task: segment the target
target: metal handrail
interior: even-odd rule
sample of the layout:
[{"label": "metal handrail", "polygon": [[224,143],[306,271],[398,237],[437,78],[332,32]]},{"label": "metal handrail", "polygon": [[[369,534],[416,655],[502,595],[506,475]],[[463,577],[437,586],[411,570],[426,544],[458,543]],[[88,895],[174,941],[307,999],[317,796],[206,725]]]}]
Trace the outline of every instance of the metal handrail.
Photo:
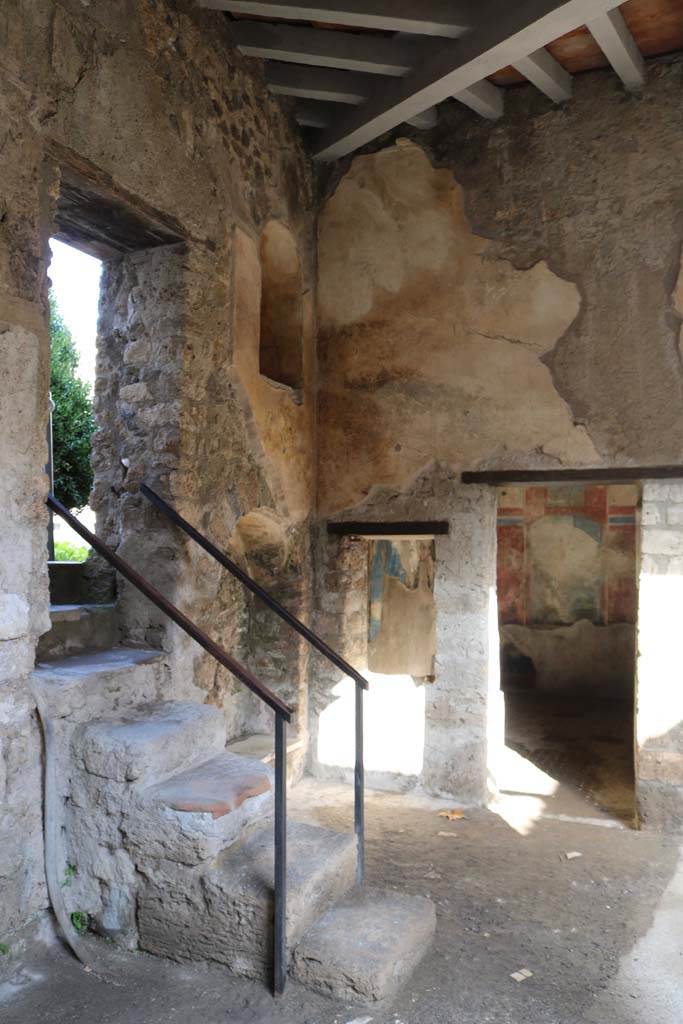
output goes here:
[{"label": "metal handrail", "polygon": [[123,576],[217,660],[275,711],[275,764],[274,865],[275,912],[274,929],[274,992],[281,995],[285,988],[287,968],[286,929],[286,723],[291,721],[294,710],[261,682],[245,667],[211,639],[139,573],[82,524],[53,494],[48,494],[47,506],[62,517],[68,525]]},{"label": "metal handrail", "polygon": [[159,495],[146,484],[142,483],[139,490],[150,502],[197,543],[268,607],[346,675],[356,682],[355,699],[355,754],[354,777],[354,827],[357,843],[357,884],[362,885],[364,881],[364,773],[363,748],[363,692],[369,685],[367,680],[313,631],[290,612],[264,588],[257,583],[231,559],[202,534]]}]

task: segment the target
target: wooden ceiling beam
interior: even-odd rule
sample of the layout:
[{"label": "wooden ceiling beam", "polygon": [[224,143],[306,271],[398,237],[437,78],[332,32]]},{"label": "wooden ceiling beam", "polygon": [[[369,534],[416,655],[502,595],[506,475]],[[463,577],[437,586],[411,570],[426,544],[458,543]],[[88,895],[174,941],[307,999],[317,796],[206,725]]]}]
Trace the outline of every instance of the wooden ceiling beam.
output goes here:
[{"label": "wooden ceiling beam", "polygon": [[329,68],[305,67],[284,63],[270,61],[265,64],[265,73],[269,89],[272,93],[354,106],[358,106],[366,102],[370,94],[372,80],[365,74]]},{"label": "wooden ceiling beam", "polygon": [[400,77],[408,74],[414,65],[425,56],[424,40],[420,46],[413,40],[357,33],[319,29],[254,21],[237,21],[232,27],[233,36],[240,51],[249,56],[291,63]]},{"label": "wooden ceiling beam", "polygon": [[374,90],[372,98],[360,108],[343,116],[323,137],[314,155],[319,160],[329,161],[344,156],[423,110],[471,87],[507,65],[515,63],[562,35],[618,7],[619,0],[520,0],[514,3],[500,0],[494,17],[491,13],[477,29],[459,39],[446,42],[423,61],[405,78],[387,79],[383,88]]},{"label": "wooden ceiling beam", "polygon": [[591,34],[622,81],[628,91],[638,91],[644,86],[646,76],[644,59],[619,9],[613,9],[588,22],[587,26]]},{"label": "wooden ceiling beam", "polygon": [[371,29],[456,38],[474,27],[481,19],[482,3],[485,7],[487,0],[418,0],[311,0],[295,3],[284,0],[200,0],[200,6],[242,14],[293,21],[301,20]]},{"label": "wooden ceiling beam", "polygon": [[571,98],[573,89],[573,78],[552,55],[543,47],[531,54],[517,61],[513,65],[522,75],[555,103],[561,103]]},{"label": "wooden ceiling beam", "polygon": [[456,94],[453,98],[476,112],[482,117],[491,120],[498,120],[504,113],[504,94],[503,90],[484,80]]}]

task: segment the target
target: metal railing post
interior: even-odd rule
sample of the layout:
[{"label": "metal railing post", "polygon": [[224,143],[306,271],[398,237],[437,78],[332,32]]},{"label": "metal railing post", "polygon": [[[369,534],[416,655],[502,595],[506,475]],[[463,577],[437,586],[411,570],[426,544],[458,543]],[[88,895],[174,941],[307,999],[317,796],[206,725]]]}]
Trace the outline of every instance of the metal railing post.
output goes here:
[{"label": "metal railing post", "polygon": [[286,759],[287,755],[286,742],[286,720],[281,714],[276,713],[275,726],[275,804],[274,827],[274,901],[274,992],[277,996],[283,993],[286,985],[287,963],[286,910],[287,896],[287,860],[286,795]]},{"label": "metal railing post", "polygon": [[364,690],[358,683],[355,688],[355,758],[354,781],[354,822],[357,845],[357,866],[356,879],[359,886],[364,884],[365,857],[364,852],[364,765],[363,742],[363,702]]}]

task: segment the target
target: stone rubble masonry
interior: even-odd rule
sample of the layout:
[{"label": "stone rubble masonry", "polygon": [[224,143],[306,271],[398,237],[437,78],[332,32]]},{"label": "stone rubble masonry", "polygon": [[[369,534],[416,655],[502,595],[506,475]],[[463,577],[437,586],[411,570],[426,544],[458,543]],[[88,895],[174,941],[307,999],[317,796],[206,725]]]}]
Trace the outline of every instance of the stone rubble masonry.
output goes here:
[{"label": "stone rubble masonry", "polygon": [[[190,519],[197,517],[221,547],[229,547],[238,522],[258,508],[275,513],[290,537],[288,576],[299,578],[302,611],[309,600],[309,498],[290,508],[271,453],[275,441],[261,442],[251,394],[238,394],[234,377],[235,226],[256,244],[267,221],[287,224],[299,253],[303,289],[313,302],[313,193],[309,165],[286,109],[266,91],[260,63],[244,59],[232,47],[225,15],[200,9],[192,0],[127,0],[119,4],[73,0],[8,0],[0,16],[0,147],[3,153],[0,210],[0,499],[0,879],[0,938],[4,939],[47,905],[42,859],[40,735],[27,686],[38,637],[49,629],[46,553],[46,431],[49,378],[48,261],[63,167],[124,204],[134,218],[138,209],[174,226],[181,243],[110,258],[103,268],[96,411],[94,503],[102,535],[237,656],[250,657],[250,606],[234,581],[162,524],[134,492],[141,478],[164,490]],[[124,639],[164,650],[171,670],[163,697],[207,700],[224,710],[229,735],[239,735],[256,717],[253,699],[124,586],[118,605]],[[312,429],[292,420],[286,439],[278,439],[282,462],[293,448],[304,465],[310,458]],[[278,671],[297,697],[301,664],[299,649],[279,652]],[[298,396],[281,399],[312,415],[312,335],[308,335],[308,375]],[[131,461],[127,475],[119,462],[123,456]]]},{"label": "stone rubble masonry", "polygon": [[683,606],[683,482],[646,481],[643,490],[643,500],[639,586],[636,756],[637,795],[640,818],[645,827],[661,827],[680,830],[683,826],[683,649],[681,642],[681,617]]}]

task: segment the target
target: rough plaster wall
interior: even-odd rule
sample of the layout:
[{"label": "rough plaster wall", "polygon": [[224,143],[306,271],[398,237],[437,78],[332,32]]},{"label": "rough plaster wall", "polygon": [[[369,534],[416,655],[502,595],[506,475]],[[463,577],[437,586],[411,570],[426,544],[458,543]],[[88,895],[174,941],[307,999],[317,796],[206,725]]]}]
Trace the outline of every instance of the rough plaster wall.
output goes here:
[{"label": "rough plaster wall", "polygon": [[683,690],[681,664],[681,610],[683,606],[683,483],[645,481],[643,491],[642,534],[639,587],[637,687],[636,746],[637,799],[640,816],[647,827],[683,828]]},{"label": "rough plaster wall", "polygon": [[357,158],[321,212],[319,226],[320,428],[320,503],[323,514],[349,507],[364,499],[374,484],[402,488],[433,458],[457,466],[507,452],[518,458],[539,447],[559,460],[589,461],[597,456],[583,429],[574,425],[542,359],[574,321],[581,305],[577,286],[556,276],[543,261],[524,271],[498,256],[493,246],[473,233],[465,215],[464,196],[450,171],[434,169],[424,151],[409,143]]},{"label": "rough plaster wall", "polygon": [[[455,469],[680,463],[683,446],[683,363],[679,346],[683,306],[680,272],[683,190],[679,169],[683,155],[680,104],[683,64],[651,67],[643,96],[628,95],[611,72],[579,76],[572,102],[556,108],[532,89],[511,90],[506,97],[506,117],[491,127],[456,104],[445,106],[438,127],[427,136],[401,127],[400,136],[413,135],[425,152],[392,135],[321,175],[324,199],[319,228],[320,368],[319,464],[321,513],[361,520],[378,484],[389,489],[377,518],[390,518],[397,494],[407,518],[420,518],[408,498],[416,474],[436,458]],[[446,505],[433,510],[437,519],[450,516]],[[482,521],[479,542],[486,543]]]},{"label": "rough plaster wall", "polygon": [[581,296],[581,313],[546,359],[558,391],[568,403],[574,421],[584,426],[603,463],[662,464],[679,462],[683,443],[683,374],[678,342],[681,313],[673,308],[672,295],[678,272],[683,236],[683,185],[679,171],[683,150],[679,97],[683,79],[683,63],[649,66],[647,86],[640,95],[626,93],[615,75],[603,72],[575,77],[573,102],[555,108],[531,89],[508,92],[505,119],[490,131],[453,107],[433,134],[431,152],[437,166],[450,166],[466,192],[468,214],[475,229],[493,240],[499,254],[526,268],[545,258],[559,276],[575,282]]},{"label": "rough plaster wall", "polygon": [[[167,492],[185,514],[227,544],[238,522],[256,507],[269,509],[303,537],[310,506],[287,507],[278,473],[267,461],[256,430],[244,426],[250,415],[229,376],[233,356],[232,281],[234,225],[239,224],[256,239],[267,220],[277,217],[289,224],[301,256],[304,288],[311,290],[311,189],[305,157],[285,113],[266,91],[259,67],[231,51],[224,17],[185,0],[91,0],[9,0],[0,8],[0,143],[3,159],[3,187],[0,199],[0,349],[2,361],[2,487],[0,497],[6,522],[0,565],[2,591],[0,733],[4,795],[0,825],[1,937],[45,904],[42,871],[39,739],[25,685],[38,635],[47,629],[45,434],[48,382],[46,259],[61,165],[71,166],[128,205],[170,221],[186,245],[112,260],[106,271],[100,356],[110,377],[97,397],[103,432],[97,446],[98,511],[110,539],[121,543],[123,553],[154,567],[158,583],[221,638],[248,651],[248,607],[232,585],[202,556],[167,535],[133,491],[143,473]],[[124,591],[121,613],[130,639],[163,644],[172,654],[173,684],[165,696],[192,691],[195,681],[213,702],[225,705],[231,731],[249,722],[249,704],[232,700],[232,682],[214,672],[184,641],[160,628],[155,616]],[[295,544],[298,574],[306,576],[307,543]],[[132,460],[127,477],[118,461],[122,454]]]}]

